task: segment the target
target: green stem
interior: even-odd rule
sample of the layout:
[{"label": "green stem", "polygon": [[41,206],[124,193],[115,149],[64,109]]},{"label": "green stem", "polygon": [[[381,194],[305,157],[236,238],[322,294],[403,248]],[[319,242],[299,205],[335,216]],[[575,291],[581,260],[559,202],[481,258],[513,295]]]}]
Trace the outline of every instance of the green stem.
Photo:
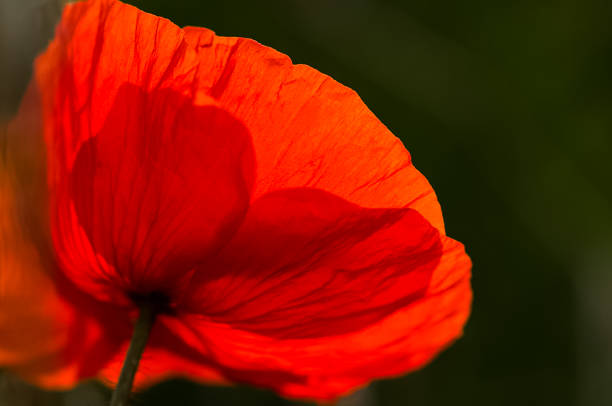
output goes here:
[{"label": "green stem", "polygon": [[139,316],[134,328],[133,334],[124,362],[118,381],[112,396],[110,406],[127,406],[135,375],[143,352],[156,317],[156,310],[154,305],[148,303],[141,305]]}]

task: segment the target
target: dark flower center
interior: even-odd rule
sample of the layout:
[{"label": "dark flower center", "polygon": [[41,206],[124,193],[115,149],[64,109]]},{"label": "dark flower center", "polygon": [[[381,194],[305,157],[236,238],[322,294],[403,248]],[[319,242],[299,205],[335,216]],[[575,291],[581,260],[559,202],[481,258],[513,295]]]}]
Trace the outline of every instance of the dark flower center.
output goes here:
[{"label": "dark flower center", "polygon": [[165,293],[161,291],[153,291],[149,292],[133,292],[128,295],[136,307],[140,308],[147,307],[151,309],[154,314],[168,314],[174,312],[169,296]]}]

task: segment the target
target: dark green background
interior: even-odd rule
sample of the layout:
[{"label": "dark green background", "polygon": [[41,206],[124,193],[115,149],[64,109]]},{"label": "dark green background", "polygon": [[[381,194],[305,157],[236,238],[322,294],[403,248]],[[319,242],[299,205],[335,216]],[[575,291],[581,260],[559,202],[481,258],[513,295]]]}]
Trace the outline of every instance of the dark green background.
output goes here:
[{"label": "dark green background", "polygon": [[[443,207],[448,234],[464,243],[473,260],[474,307],[463,338],[423,370],[398,379],[376,382],[366,391],[344,401],[344,405],[612,405],[612,99],[612,4],[607,0],[512,1],[506,0],[419,1],[363,0],[299,0],[267,1],[144,0],[132,2],[138,7],[173,20],[176,24],[206,26],[221,35],[250,37],[290,55],[294,62],[309,64],[358,91],[365,102],[390,129],[403,140],[417,166],[433,184]],[[12,113],[27,79],[32,56],[45,44],[59,7],[52,1],[1,0],[0,66],[3,115]],[[283,405],[291,403],[264,391],[246,388],[212,388],[174,380],[137,396],[135,405]],[[69,394],[45,393],[31,389],[7,375],[0,386],[0,404],[29,404],[103,405],[108,392],[96,385],[86,385]]]}]

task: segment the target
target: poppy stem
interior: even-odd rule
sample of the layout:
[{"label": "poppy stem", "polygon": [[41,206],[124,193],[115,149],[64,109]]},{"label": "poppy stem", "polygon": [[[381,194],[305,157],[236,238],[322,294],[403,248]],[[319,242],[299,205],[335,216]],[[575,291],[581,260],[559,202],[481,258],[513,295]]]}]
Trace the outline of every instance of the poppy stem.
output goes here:
[{"label": "poppy stem", "polygon": [[140,308],[140,313],[134,328],[132,337],[118,381],[112,396],[110,406],[127,406],[134,379],[139,363],[157,314],[156,307],[150,303],[144,303]]}]

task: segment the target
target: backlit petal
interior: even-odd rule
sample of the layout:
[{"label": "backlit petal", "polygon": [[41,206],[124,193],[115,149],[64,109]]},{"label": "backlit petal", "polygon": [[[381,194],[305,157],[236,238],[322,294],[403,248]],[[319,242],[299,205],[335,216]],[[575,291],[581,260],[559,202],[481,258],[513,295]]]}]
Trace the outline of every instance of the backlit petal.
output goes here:
[{"label": "backlit petal", "polygon": [[418,211],[435,227],[444,233],[444,225],[440,208],[433,190],[425,178],[412,164],[410,155],[400,141],[370,111],[355,92],[307,65],[293,65],[289,57],[275,50],[248,39],[215,36],[212,31],[200,28],[186,27],[186,39],[198,48],[199,70],[203,88],[225,108],[245,123],[252,135],[257,162],[257,180],[253,199],[273,190],[296,187],[317,187],[363,207],[409,207]]},{"label": "backlit petal", "polygon": [[37,385],[53,388],[68,388],[83,378],[88,378],[97,374],[97,369],[118,351],[114,333],[106,334],[105,327],[115,332],[117,323],[126,324],[125,312],[113,314],[117,310],[101,305],[77,290],[57,273],[53,256],[46,241],[47,231],[46,189],[44,185],[43,154],[39,101],[36,86],[30,86],[17,118],[9,127],[7,136],[8,162],[0,162],[0,367],[8,370]]},{"label": "backlit petal", "polygon": [[[163,376],[187,376],[207,382],[223,383],[229,381],[248,383],[272,389],[288,397],[332,400],[361,386],[374,379],[402,374],[421,367],[461,335],[471,307],[470,271],[471,263],[461,244],[443,236],[442,256],[431,276],[430,285],[423,296],[379,321],[359,330],[332,336],[301,338],[283,338],[251,332],[195,314],[164,320],[163,333],[157,336],[162,348],[173,348],[172,357],[163,357],[167,362]],[[138,380],[141,385],[159,381],[159,367],[154,360],[161,350],[155,347],[145,351],[145,369],[139,373]],[[116,361],[114,369],[105,370],[106,376],[116,379],[120,363]],[[185,365],[190,365],[189,370],[184,370]]]},{"label": "backlit petal", "polygon": [[37,63],[37,79],[43,98],[45,132],[49,154],[53,236],[62,269],[80,287],[101,300],[128,303],[126,294],[144,294],[160,291],[169,296],[175,295],[183,279],[195,264],[230,237],[246,211],[253,177],[253,163],[249,133],[241,123],[199,92],[195,53],[183,40],[182,31],[169,22],[113,1],[98,1],[68,7],[54,41]]},{"label": "backlit petal", "polygon": [[360,329],[421,298],[427,289],[432,272],[438,264],[442,251],[439,233],[414,209],[364,209],[319,189],[299,188],[268,193],[253,203],[243,224],[231,242],[216,256],[200,265],[191,282],[192,288],[184,298],[187,311],[198,313],[237,328],[282,338],[299,338],[336,335]]}]

